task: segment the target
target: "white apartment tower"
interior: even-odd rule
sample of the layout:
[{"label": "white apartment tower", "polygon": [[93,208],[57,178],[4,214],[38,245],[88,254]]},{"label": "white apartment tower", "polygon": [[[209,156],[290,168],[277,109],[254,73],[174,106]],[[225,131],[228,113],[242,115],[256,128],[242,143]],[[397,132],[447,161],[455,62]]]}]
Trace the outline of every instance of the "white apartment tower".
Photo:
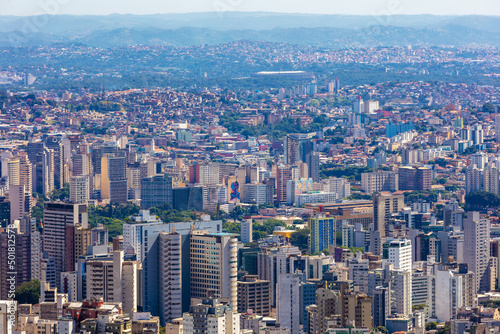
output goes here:
[{"label": "white apartment tower", "polygon": [[74,176],[70,177],[70,201],[74,203],[86,203],[90,199],[89,194],[90,196],[90,184],[89,175],[81,175],[79,176]]},{"label": "white apartment tower", "polygon": [[300,280],[300,276],[293,274],[280,274],[278,278],[276,300],[277,310],[276,308],[277,319],[282,328],[288,328],[291,334],[299,334],[300,330],[299,328],[300,314],[300,296],[299,292]]},{"label": "white apartment tower", "polygon": [[489,219],[481,219],[479,212],[468,212],[467,216],[464,220],[464,262],[468,264],[468,268],[475,274],[476,293],[485,292],[490,291],[491,284],[490,283],[489,267],[490,257],[490,223]]}]

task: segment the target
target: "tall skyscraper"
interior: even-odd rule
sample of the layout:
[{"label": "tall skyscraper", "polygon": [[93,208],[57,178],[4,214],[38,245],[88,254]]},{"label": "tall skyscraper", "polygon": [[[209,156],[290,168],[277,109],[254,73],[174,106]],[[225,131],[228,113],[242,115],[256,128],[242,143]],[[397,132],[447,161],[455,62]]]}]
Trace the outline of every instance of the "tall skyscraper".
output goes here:
[{"label": "tall skyscraper", "polygon": [[66,263],[73,260],[66,257],[68,244],[66,231],[68,225],[74,228],[88,228],[88,223],[87,204],[75,204],[55,202],[46,202],[44,209],[44,231],[43,235],[44,239],[43,246],[43,250],[47,253],[48,257],[54,259],[55,275],[55,279],[56,287],[59,287],[60,281],[60,272],[69,271],[65,269],[74,265],[74,263]]},{"label": "tall skyscraper", "polygon": [[309,246],[311,254],[322,251],[329,248],[329,245],[334,245],[336,241],[336,221],[334,217],[328,217],[325,216],[321,217],[309,218],[309,227],[311,231],[310,241]]},{"label": "tall skyscraper", "polygon": [[468,264],[468,268],[475,274],[475,283],[476,293],[485,292],[490,291],[490,276],[488,267],[490,259],[490,253],[489,249],[490,245],[490,223],[489,219],[481,219],[479,212],[468,212],[467,216],[464,220],[464,262]]},{"label": "tall skyscraper", "polygon": [[287,184],[289,180],[292,180],[292,168],[288,166],[276,166],[276,178],[277,201],[278,203],[287,201]]},{"label": "tall skyscraper", "polygon": [[146,209],[159,206],[166,204],[173,205],[172,178],[170,175],[165,174],[161,174],[155,176],[142,179],[141,184],[141,206]]},{"label": "tall skyscraper", "polygon": [[64,147],[60,139],[54,136],[49,136],[45,142],[45,146],[53,151],[53,158],[54,164],[53,168],[54,172],[54,188],[59,189],[63,187],[64,183]]},{"label": "tall skyscraper", "polygon": [[312,152],[312,145],[309,135],[305,134],[289,134],[284,138],[284,143],[285,163],[290,165],[298,161],[306,162],[306,156]]},{"label": "tall skyscraper", "polygon": [[277,307],[276,309],[277,319],[283,328],[288,328],[291,334],[299,334],[300,330],[299,326],[300,316],[300,297],[299,299],[300,276],[293,274],[279,274],[278,279],[278,283],[276,289],[276,303]]},{"label": "tall skyscraper", "polygon": [[111,302],[122,303],[124,313],[137,312],[137,263],[134,261],[123,261],[123,251],[114,251],[111,259],[93,259],[86,262],[86,285],[87,299],[98,298],[103,298],[103,302]]},{"label": "tall skyscraper", "polygon": [[483,187],[483,181],[482,170],[478,169],[476,165],[474,165],[466,169],[466,194],[468,194],[475,191],[481,191]]},{"label": "tall skyscraper", "polygon": [[364,102],[361,96],[357,96],[355,101],[353,105],[353,111],[355,114],[359,114],[364,113]]},{"label": "tall skyscraper", "polygon": [[500,142],[500,114],[496,114],[495,117],[495,138],[497,142]]},{"label": "tall skyscraper", "polygon": [[175,230],[170,233],[160,233],[158,237],[159,264],[159,268],[158,272],[159,276],[159,310],[160,322],[162,325],[182,316],[182,275],[181,242],[181,235],[176,233]]},{"label": "tall skyscraper", "polygon": [[119,203],[126,203],[128,198],[127,193],[126,161],[126,156],[123,154],[105,154],[101,159],[101,199],[109,199],[110,203],[114,204]]},{"label": "tall skyscraper", "polygon": [[374,195],[373,199],[374,207],[374,231],[380,231],[380,236],[385,238],[386,232],[386,225],[390,218],[392,213],[396,213],[400,211],[404,206],[404,193],[380,193]]},{"label": "tall skyscraper", "polygon": [[312,152],[306,155],[306,161],[305,161],[308,167],[308,177],[312,179],[314,183],[315,182],[319,182],[320,180],[320,176],[319,172],[320,168],[319,159],[319,153],[317,152]]},{"label": "tall skyscraper", "polygon": [[[18,286],[31,280],[31,240],[29,234],[23,234],[17,229],[12,233],[4,232],[0,234],[0,299],[4,300],[11,299],[9,296],[11,289],[11,284]],[[15,255],[14,266],[12,269],[12,255]],[[15,281],[8,280],[11,276],[15,276]],[[11,237],[15,234],[15,238]]]},{"label": "tall skyscraper", "polygon": [[190,236],[190,254],[191,276],[191,298],[207,298],[210,294],[218,298],[227,298],[234,307],[237,308],[237,240],[232,234],[222,233],[208,233],[204,231],[193,231]]},{"label": "tall skyscraper", "polygon": [[269,316],[271,308],[270,301],[270,281],[259,280],[257,275],[245,275],[238,283],[238,312],[245,313],[251,309],[256,314],[264,316]]},{"label": "tall skyscraper", "polygon": [[462,305],[463,299],[462,295],[463,291],[462,277],[449,270],[437,270],[436,274],[428,277],[429,281],[428,286],[429,291],[427,304],[429,308],[429,317],[436,318],[439,322],[450,321],[456,318],[457,312]]},{"label": "tall skyscraper", "polygon": [[54,168],[55,164],[54,157],[54,151],[46,147],[43,142],[39,141],[37,142],[30,142],[27,146],[28,156],[29,160],[32,164],[33,171],[32,175],[33,179],[32,183],[33,185],[33,191],[42,194],[47,194],[54,189],[54,178],[55,172]]},{"label": "tall skyscraper", "polygon": [[70,196],[69,200],[74,203],[86,203],[90,199],[89,195],[90,195],[89,175],[80,175],[78,176],[74,176],[70,177]]},{"label": "tall skyscraper", "polygon": [[271,287],[271,303],[274,307],[276,304],[276,286],[278,282],[278,278],[280,274],[286,274],[295,272],[293,261],[294,258],[302,254],[298,247],[285,246],[283,247],[276,247],[263,249],[263,251],[258,254],[258,271],[259,279],[263,280],[267,280],[271,282],[270,289]]}]

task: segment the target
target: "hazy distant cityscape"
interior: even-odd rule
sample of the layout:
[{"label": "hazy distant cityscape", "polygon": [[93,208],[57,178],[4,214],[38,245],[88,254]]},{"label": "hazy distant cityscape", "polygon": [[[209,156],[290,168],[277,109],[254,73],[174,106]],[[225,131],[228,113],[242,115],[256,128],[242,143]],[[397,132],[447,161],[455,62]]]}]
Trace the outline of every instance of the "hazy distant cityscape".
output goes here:
[{"label": "hazy distant cityscape", "polygon": [[391,333],[482,334],[500,332],[500,17],[417,15],[366,16],[228,12],[216,13],[92,16],[88,15],[0,16],[0,290],[0,334],[160,334],[350,334]]}]

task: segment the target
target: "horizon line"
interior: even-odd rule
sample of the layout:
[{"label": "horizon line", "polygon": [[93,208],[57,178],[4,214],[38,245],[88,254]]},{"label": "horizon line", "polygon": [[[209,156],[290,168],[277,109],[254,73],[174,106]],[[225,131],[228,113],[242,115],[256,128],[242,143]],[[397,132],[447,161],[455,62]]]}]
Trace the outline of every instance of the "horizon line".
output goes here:
[{"label": "horizon line", "polygon": [[286,16],[287,15],[316,16],[340,16],[363,17],[387,17],[398,16],[402,17],[409,16],[423,16],[446,17],[485,17],[500,18],[500,14],[497,15],[493,14],[446,14],[422,13],[414,14],[361,14],[339,13],[331,13],[327,14],[319,13],[284,12],[254,11],[191,11],[189,12],[170,12],[145,14],[123,13],[93,14],[72,14],[68,13],[64,14],[49,14],[45,13],[36,15],[6,15],[0,14],[0,17],[6,17],[21,18],[43,16],[59,17],[68,16],[75,16],[79,17],[90,16],[100,17],[119,16],[150,16],[173,15],[207,14],[213,14],[217,15],[224,14],[265,14]]}]

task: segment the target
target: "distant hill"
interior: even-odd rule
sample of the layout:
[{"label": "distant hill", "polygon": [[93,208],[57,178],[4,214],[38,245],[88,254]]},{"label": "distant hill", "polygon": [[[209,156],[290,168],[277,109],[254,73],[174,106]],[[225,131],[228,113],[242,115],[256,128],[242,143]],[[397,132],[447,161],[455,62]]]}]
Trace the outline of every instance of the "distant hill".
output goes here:
[{"label": "distant hill", "polygon": [[[421,15],[365,16],[341,15],[319,15],[231,12],[212,12],[205,13],[144,15],[74,16],[69,15],[29,17],[0,16],[0,46],[19,45],[49,45],[55,43],[80,43],[91,46],[104,47],[122,46],[136,44],[172,45],[179,46],[224,43],[242,39],[333,47],[354,47],[418,45],[500,46],[500,17],[480,16],[443,16]],[[41,22],[35,32],[23,33],[32,22]]]}]

